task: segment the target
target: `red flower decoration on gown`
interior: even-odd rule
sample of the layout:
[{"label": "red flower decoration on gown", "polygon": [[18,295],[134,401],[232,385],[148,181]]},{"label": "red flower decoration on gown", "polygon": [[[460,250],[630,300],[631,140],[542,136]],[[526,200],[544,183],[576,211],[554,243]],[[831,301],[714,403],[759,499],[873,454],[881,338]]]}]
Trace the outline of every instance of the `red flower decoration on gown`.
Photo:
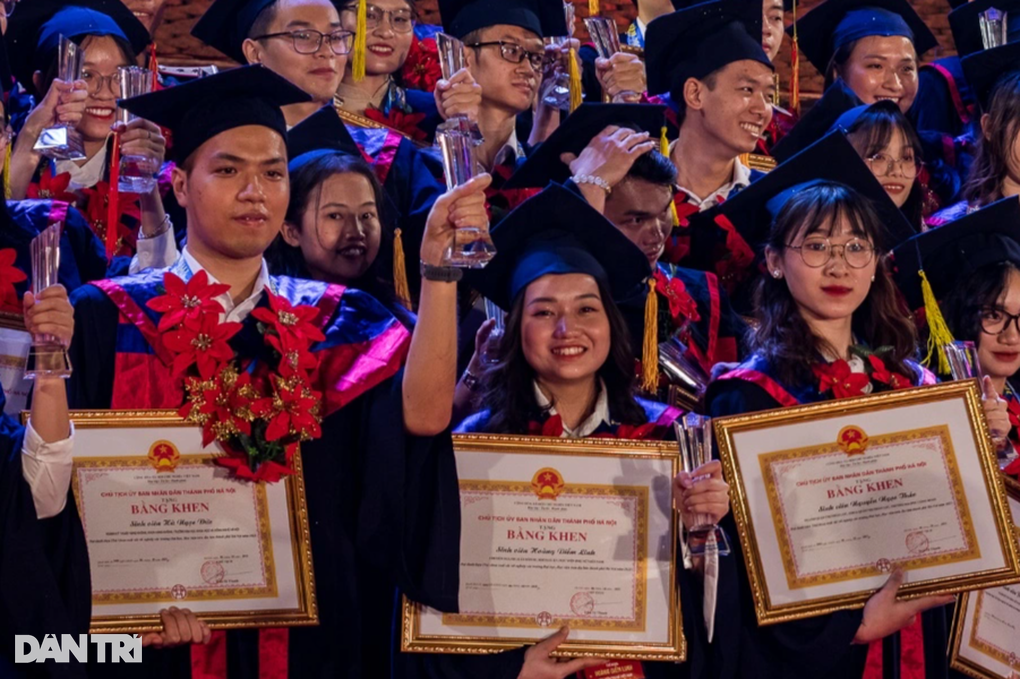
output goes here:
[{"label": "red flower decoration on gown", "polygon": [[27,280],[27,275],[14,265],[17,255],[16,251],[12,248],[0,250],[0,310],[18,313],[22,310],[14,284]]},{"label": "red flower decoration on gown", "polygon": [[298,377],[307,381],[307,376],[317,368],[319,362],[317,355],[308,351],[307,344],[303,346],[295,345],[287,347],[278,335],[266,335],[266,342],[280,354],[279,372],[284,378]]},{"label": "red flower decoration on gown", "polygon": [[248,458],[245,454],[228,448],[227,455],[215,458],[215,462],[221,466],[232,469],[237,477],[252,481],[263,481],[269,483],[274,483],[280,480],[284,475],[291,475],[295,472],[289,467],[298,444],[291,444],[285,447],[285,465],[272,461],[265,461],[259,464],[254,473],[247,462]]},{"label": "red flower decoration on gown", "polygon": [[273,442],[289,435],[295,435],[304,440],[321,437],[321,429],[317,417],[322,395],[312,390],[300,379],[286,380],[277,376],[272,377],[274,396],[261,399],[252,404],[252,411],[256,416],[267,420],[266,441]]},{"label": "red flower decoration on gown", "polygon": [[408,87],[427,92],[434,92],[438,80],[443,77],[438,55],[438,50],[435,38],[429,38],[421,41],[415,36],[403,66],[401,74],[402,82]]},{"label": "red flower decoration on gown", "polygon": [[174,375],[181,374],[191,366],[197,364],[199,374],[203,380],[211,379],[222,366],[234,358],[234,352],[227,342],[242,328],[242,323],[230,322],[219,323],[218,314],[209,313],[195,319],[186,319],[180,328],[167,333],[164,338],[165,347],[176,354],[172,366]]},{"label": "red flower decoration on gown", "polygon": [[908,388],[912,386],[911,382],[905,377],[888,369],[882,359],[874,355],[870,355],[867,357],[872,369],[871,377],[875,380],[890,387],[894,390]]},{"label": "red flower decoration on gown", "polygon": [[51,168],[47,167],[43,172],[38,183],[30,183],[27,189],[26,197],[30,199],[53,200],[74,204],[77,200],[77,195],[68,189],[71,179],[70,173],[63,173],[53,176]]},{"label": "red flower decoration on gown", "polygon": [[380,110],[372,108],[366,109],[365,117],[397,130],[403,133],[415,141],[424,141],[428,135],[418,126],[426,118],[426,113],[405,113],[394,106],[388,115],[384,115]]},{"label": "red flower decoration on gown", "polygon": [[1015,477],[1020,477],[1020,456],[1003,469],[1003,472],[1007,475]]},{"label": "red flower decoration on gown", "polygon": [[[100,181],[93,187],[81,189],[82,196],[77,205],[93,231],[103,242],[106,238],[110,187],[108,182]],[[137,238],[137,225],[133,228],[123,222],[125,216],[140,224],[141,214],[137,194],[121,192],[118,199],[119,214],[116,226],[118,236],[115,254],[129,254],[133,251]]]},{"label": "red flower decoration on gown", "polygon": [[829,364],[816,364],[812,366],[812,370],[819,379],[819,391],[823,393],[831,390],[836,399],[863,395],[865,389],[871,381],[866,373],[854,373],[847,361],[842,359]]},{"label": "red flower decoration on gown", "polygon": [[189,400],[179,411],[179,415],[187,419],[194,411],[195,415],[194,419],[202,424],[203,432],[203,446],[207,446],[216,439],[239,434],[250,436],[252,432],[250,419],[252,399],[256,394],[250,374],[227,367],[222,370],[210,381],[195,384],[191,391],[200,393],[199,400]]},{"label": "red flower decoration on gown", "polygon": [[561,416],[557,414],[548,418],[544,423],[534,422],[530,422],[528,434],[534,436],[553,437],[557,438],[562,437],[564,430]]},{"label": "red flower decoration on gown", "polygon": [[196,320],[202,316],[214,314],[218,317],[223,311],[222,304],[214,298],[230,291],[230,285],[209,282],[207,273],[203,270],[197,273],[186,283],[178,276],[170,272],[164,273],[164,287],[167,293],[147,301],[147,307],[162,314],[158,326],[158,330],[164,332],[188,320]]},{"label": "red flower decoration on gown", "polygon": [[687,320],[694,322],[700,320],[696,302],[687,291],[683,281],[677,278],[670,278],[658,269],[653,276],[656,282],[656,291],[667,298],[669,305],[670,315],[676,325],[680,326]]},{"label": "red flower decoration on gown", "polygon": [[318,308],[306,305],[294,306],[285,298],[267,291],[269,308],[260,307],[251,312],[255,318],[273,329],[280,338],[283,346],[289,350],[296,348],[307,348],[312,341],[323,341],[325,338],[321,330],[311,323],[318,317],[320,312]]}]

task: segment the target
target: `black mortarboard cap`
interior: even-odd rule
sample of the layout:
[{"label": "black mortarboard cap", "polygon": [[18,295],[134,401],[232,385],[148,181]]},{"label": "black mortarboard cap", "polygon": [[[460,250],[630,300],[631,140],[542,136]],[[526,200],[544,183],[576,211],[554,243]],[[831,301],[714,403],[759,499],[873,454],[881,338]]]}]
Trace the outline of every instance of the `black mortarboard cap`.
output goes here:
[{"label": "black mortarboard cap", "polygon": [[569,167],[560,160],[560,155],[564,153],[580,154],[592,139],[608,126],[613,125],[649,132],[653,140],[658,138],[664,119],[665,106],[645,104],[604,104],[586,103],[570,114],[566,119],[527,159],[508,180],[504,188],[541,188],[552,182],[565,183],[571,175]]},{"label": "black mortarboard cap", "polygon": [[886,237],[883,246],[890,247],[912,237],[914,230],[842,132],[837,130],[830,133],[817,142],[791,158],[719,206],[718,211],[730,221],[748,244],[759,253],[764,245],[774,220],[788,200],[805,187],[821,181],[834,182],[848,186],[865,198],[870,200],[886,230]]},{"label": "black mortarboard cap", "polygon": [[751,60],[773,67],[762,47],[762,3],[750,3],[745,0],[712,0],[659,17],[649,24],[646,33],[645,52],[649,94],[664,94],[679,87],[690,78],[701,79],[733,62]]},{"label": "black mortarboard cap", "polygon": [[569,35],[564,7],[562,0],[439,0],[439,8],[445,33],[460,39],[474,31],[496,25],[508,25],[520,27],[535,33],[539,37],[559,37]]},{"label": "black mortarboard cap", "polygon": [[119,106],[172,131],[175,151],[180,159],[186,159],[205,142],[222,132],[239,127],[253,125],[265,126],[278,132],[286,139],[286,123],[280,106],[310,101],[310,96],[279,75],[260,65],[253,65],[229,70],[171,88],[120,101]]},{"label": "black mortarboard cap", "polygon": [[192,35],[206,44],[211,46],[241,64],[245,64],[246,60],[242,48],[243,44],[260,13],[277,0],[215,0],[200,18],[191,31]]},{"label": "black mortarboard cap", "polygon": [[[865,37],[874,36],[903,36],[911,39],[919,56],[938,45],[937,39],[907,0],[826,0],[797,20],[797,31],[799,46],[807,58],[821,73],[825,73],[834,54],[840,47]],[[792,26],[786,30],[792,35]]]},{"label": "black mortarboard cap", "polygon": [[860,105],[861,101],[853,91],[841,80],[836,80],[825,92],[822,96],[795,125],[792,129],[775,144],[770,153],[781,164],[820,139],[828,133],[839,118],[848,111]]},{"label": "black mortarboard cap", "polygon": [[303,156],[319,155],[319,152],[339,152],[362,158],[362,153],[345,125],[332,106],[327,105],[292,128],[287,133],[288,156],[292,166],[304,162]]},{"label": "black mortarboard cap", "polygon": [[990,98],[994,86],[1000,78],[1011,72],[1020,70],[1020,43],[1011,43],[1002,46],[977,52],[963,58],[962,63],[965,76],[983,110],[987,112]]},{"label": "black mortarboard cap", "polygon": [[11,56],[11,69],[15,77],[25,88],[32,88],[32,74],[37,70],[45,71],[56,57],[61,35],[78,43],[88,36],[114,36],[126,41],[137,54],[143,52],[151,40],[147,29],[120,0],[28,0],[18,4],[17,10],[11,15],[5,39]]},{"label": "black mortarboard cap", "polygon": [[1007,22],[1007,42],[1011,43],[1020,41],[1020,21],[1016,20],[1020,11],[1020,0],[975,0],[963,4],[952,11],[948,17],[958,55],[962,57],[984,50],[984,44],[981,36],[980,21],[980,15],[984,12],[993,8],[1008,14],[1009,18]]},{"label": "black mortarboard cap", "polygon": [[912,311],[924,307],[921,279],[918,272],[923,269],[936,299],[942,299],[977,269],[987,265],[1009,261],[1020,267],[1020,202],[1014,197],[1005,198],[947,224],[917,235],[893,249],[894,278]]},{"label": "black mortarboard cap", "polygon": [[628,300],[643,293],[644,282],[651,274],[650,264],[644,254],[595,209],[576,193],[554,183],[513,210],[491,232],[497,254],[483,270],[466,272],[466,278],[481,294],[505,310],[509,309],[517,295],[532,282],[545,275],[552,274],[585,273],[593,276],[605,286],[616,301]]}]

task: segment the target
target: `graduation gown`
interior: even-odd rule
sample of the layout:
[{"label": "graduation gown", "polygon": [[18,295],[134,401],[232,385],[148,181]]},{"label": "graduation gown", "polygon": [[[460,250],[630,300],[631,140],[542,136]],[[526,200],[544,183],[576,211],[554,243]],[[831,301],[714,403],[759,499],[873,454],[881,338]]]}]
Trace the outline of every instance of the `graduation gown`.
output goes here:
[{"label": "graduation gown", "polygon": [[[825,677],[829,679],[862,679],[869,653],[869,646],[851,644],[863,618],[863,610],[843,611],[793,622],[758,627],[740,540],[732,539],[731,544],[734,558],[720,565],[719,591],[716,626],[716,646],[727,650],[714,656],[713,676],[764,679],[802,679],[806,677]],[[766,359],[756,353],[735,369],[713,382],[704,400],[712,418],[819,402],[831,398],[830,392],[820,393],[816,382],[800,386],[784,384]],[[948,670],[946,655],[950,609],[945,607],[930,610],[922,615],[923,651],[917,647],[915,656],[908,655],[906,633],[904,640],[904,656],[914,658],[923,653],[926,679],[944,678]],[[912,363],[912,386],[935,383],[935,376]],[[738,535],[734,518],[729,514],[721,523],[730,536]]]},{"label": "graduation gown", "polygon": [[[403,654],[394,676],[405,679],[516,679],[523,666],[526,647],[491,655]],[[639,663],[647,679],[684,679],[688,677],[710,677],[706,661],[709,646],[700,606],[686,603],[682,607],[684,632],[688,646],[686,662],[681,664],[658,662]],[[628,438],[652,440],[671,440],[674,433],[671,424],[682,412],[662,403],[636,398],[652,426],[639,429],[642,425],[611,424],[603,422],[589,437]],[[703,596],[700,578],[678,565],[677,573],[681,600],[685,602],[700,602]],[[457,429],[458,433],[486,432],[489,418],[489,411],[482,411],[466,419]],[[540,422],[530,424],[530,435],[557,436],[563,431],[558,415]]]},{"label": "graduation gown", "polygon": [[[410,437],[403,431],[400,368],[409,342],[409,333],[371,297],[352,288],[272,276],[272,287],[293,303],[314,304],[327,313],[319,317],[327,340],[313,346],[323,365],[317,388],[326,388],[321,438],[301,445],[320,624],[315,627],[231,632],[214,639],[213,648],[195,646],[162,651],[145,649],[143,665],[117,668],[123,676],[156,677],[388,677],[396,587],[412,598],[442,610],[455,610],[459,570],[459,501],[450,435],[427,438]],[[183,394],[160,357],[159,334],[153,332],[159,315],[145,308],[145,301],[161,293],[162,271],[83,286],[74,296],[76,322],[72,360],[77,369],[69,385],[71,404],[75,408],[175,407],[183,402]],[[230,343],[238,356],[258,359],[267,349],[251,314]],[[258,307],[268,306],[265,294]],[[114,676],[104,667],[101,676]]]},{"label": "graduation gown", "polygon": [[91,598],[89,565],[83,532],[73,497],[69,494],[65,509],[57,516],[42,520],[37,519],[32,493],[22,471],[22,442],[24,429],[2,411],[4,399],[0,391],[0,677],[85,677],[84,668],[76,663],[14,664],[14,634],[32,634],[40,640],[47,634],[87,634],[91,612]]}]

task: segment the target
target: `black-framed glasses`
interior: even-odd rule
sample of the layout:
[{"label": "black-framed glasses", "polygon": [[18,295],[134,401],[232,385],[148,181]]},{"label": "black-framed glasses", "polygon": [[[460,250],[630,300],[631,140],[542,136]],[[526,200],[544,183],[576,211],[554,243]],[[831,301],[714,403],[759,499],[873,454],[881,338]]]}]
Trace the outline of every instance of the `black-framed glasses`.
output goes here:
[{"label": "black-framed glasses", "polygon": [[321,49],[324,39],[328,39],[332,52],[337,55],[349,54],[353,40],[353,33],[342,30],[327,34],[311,29],[293,31],[275,33],[258,36],[252,39],[259,40],[277,38],[288,38],[292,40],[294,50],[300,54],[315,54]]},{"label": "black-framed glasses", "polygon": [[914,156],[896,159],[887,154],[879,153],[866,158],[866,161],[875,176],[887,176],[892,174],[894,168],[898,168],[902,176],[906,178],[916,178],[919,172],[921,163]]},{"label": "black-framed glasses", "polygon": [[832,244],[828,238],[807,238],[800,246],[786,245],[789,249],[798,251],[807,267],[818,268],[825,266],[835,255],[838,248],[841,252],[844,260],[851,268],[864,268],[871,262],[875,251],[873,246],[868,242],[859,238],[855,238],[843,244]]},{"label": "black-framed glasses", "polygon": [[[388,19],[390,26],[395,33],[409,33],[413,31],[416,24],[416,18],[413,10],[408,9],[388,10],[369,4],[366,8],[366,27],[369,31],[379,27],[384,19]],[[357,12],[357,4],[346,6],[343,11]]]},{"label": "black-framed glasses", "polygon": [[469,44],[465,47],[477,48],[498,46],[503,59],[509,62],[517,64],[521,63],[524,59],[528,60],[533,70],[540,72],[544,67],[547,61],[546,52],[532,52],[527,50],[519,44],[500,41],[492,41]]},{"label": "black-framed glasses", "polygon": [[1011,314],[1004,310],[998,307],[978,307],[978,316],[981,328],[984,333],[995,336],[1002,334],[1013,324],[1016,329],[1018,334],[1020,334],[1020,314]]}]

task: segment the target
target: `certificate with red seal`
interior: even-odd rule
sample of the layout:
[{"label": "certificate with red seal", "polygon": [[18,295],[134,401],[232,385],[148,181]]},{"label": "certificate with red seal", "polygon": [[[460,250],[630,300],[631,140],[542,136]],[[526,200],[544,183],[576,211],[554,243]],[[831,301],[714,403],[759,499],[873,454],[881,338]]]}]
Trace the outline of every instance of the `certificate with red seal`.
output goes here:
[{"label": "certificate with red seal", "polygon": [[416,652],[487,653],[533,643],[569,624],[571,636],[558,652],[561,656],[680,661],[685,657],[676,575],[677,519],[672,507],[671,480],[678,470],[678,447],[673,443],[604,439],[575,440],[532,437],[471,435],[454,437],[461,499],[461,551],[459,612],[448,614],[405,601],[403,650]]},{"label": "certificate with red seal", "polygon": [[1002,480],[984,418],[977,381],[950,383],[719,419],[714,422],[725,472],[732,489],[734,517],[738,524],[759,624],[769,624],[861,607],[897,567],[908,573],[901,597],[949,593],[1020,582],[1020,560]]},{"label": "certificate with red seal", "polygon": [[[1020,675],[1020,586],[1013,585],[962,594],[957,604],[950,650],[951,668],[977,679],[1015,679]],[[1020,537],[1020,484],[1007,477],[1007,490],[1009,494],[1009,503],[1014,523]]]},{"label": "certificate with red seal", "polygon": [[72,488],[87,541],[91,568],[93,632],[160,630],[159,611],[170,606],[189,608],[214,628],[225,628],[317,624],[317,617],[300,460],[295,456],[297,473],[275,483],[244,481],[214,461],[221,454],[215,445],[203,448],[201,427],[184,422],[175,411],[100,411],[70,413],[75,426],[74,466]]}]

